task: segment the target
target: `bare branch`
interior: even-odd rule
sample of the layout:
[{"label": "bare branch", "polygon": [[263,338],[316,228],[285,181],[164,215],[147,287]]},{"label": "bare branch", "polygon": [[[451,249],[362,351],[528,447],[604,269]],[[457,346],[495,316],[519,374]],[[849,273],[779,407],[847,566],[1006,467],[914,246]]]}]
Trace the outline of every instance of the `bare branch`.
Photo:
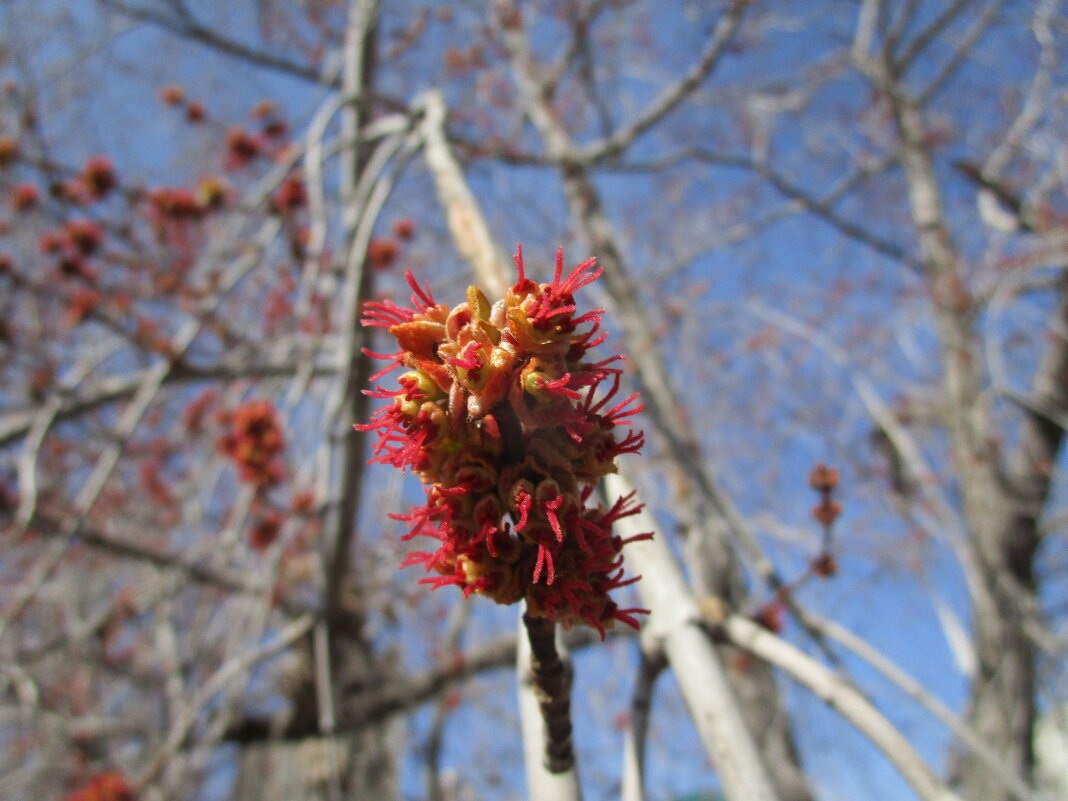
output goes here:
[{"label": "bare branch", "polygon": [[152,760],[138,775],[136,785],[141,789],[152,783],[174,758],[193,729],[202,710],[221,692],[236,679],[247,675],[251,667],[285,649],[301,638],[312,628],[315,618],[311,615],[305,615],[287,624],[261,646],[241,652],[224,663],[208,678],[180,711],[163,745]]},{"label": "bare branch", "polygon": [[478,283],[493,297],[504,297],[506,285],[506,260],[493,238],[449,146],[445,131],[446,110],[441,92],[429,91],[415,104],[424,110],[422,129],[427,167],[434,178],[439,201],[444,208],[454,243],[469,265]]},{"label": "bare branch", "polygon": [[719,20],[697,61],[678,82],[667,88],[641,113],[632,121],[605,140],[589,144],[568,154],[578,162],[589,162],[615,156],[624,150],[637,138],[671,112],[693,92],[716,68],[734,36],[748,5],[748,0],[731,0],[727,9]]},{"label": "bare branch", "polygon": [[780,669],[810,690],[863,733],[891,762],[923,801],[959,801],[958,797],[945,786],[904,737],[855,687],[787,642],[749,620],[737,615],[729,615],[720,627],[731,642]]},{"label": "bare branch", "polygon": [[[331,365],[316,364],[315,360],[305,357],[298,361],[289,356],[257,363],[246,358],[227,360],[215,366],[201,367],[178,363],[163,381],[166,386],[223,379],[282,377],[293,375],[300,369],[310,367],[312,376],[330,376],[336,369]],[[61,391],[49,396],[45,403],[55,402],[56,408],[53,422],[76,418],[99,407],[129,399],[145,380],[148,370],[141,370],[100,379],[69,393]],[[0,416],[0,448],[16,441],[30,432],[39,413],[26,409],[11,409]]]},{"label": "bare branch", "polygon": [[622,801],[645,801],[645,755],[653,692],[657,678],[667,665],[666,656],[647,635],[642,645],[639,667],[631,700],[629,721],[624,734],[624,752],[622,786]]},{"label": "bare branch", "polygon": [[164,14],[118,0],[102,0],[105,6],[128,18],[155,26],[174,35],[197,42],[209,48],[234,57],[253,65],[277,71],[310,83],[330,85],[337,85],[337,68],[318,69],[253,47],[221,34],[217,30],[202,24],[183,6],[176,19]]},{"label": "bare branch", "polygon": [[1011,792],[1018,801],[1031,801],[1032,797],[1027,784],[1010,770],[976,731],[929,692],[920,683],[860,637],[832,620],[819,619],[812,621],[825,635],[839,643],[864,660],[942,722],[963,742],[984,760],[1003,787]]},{"label": "bare branch", "polygon": [[528,792],[532,801],[581,801],[582,795],[572,751],[569,700],[571,679],[569,666],[562,662],[557,653],[555,624],[545,619],[535,620],[533,630],[524,609],[520,623],[527,633],[518,635],[517,667],[519,674],[519,704],[524,747]]},{"label": "bare branch", "polygon": [[925,88],[917,94],[917,104],[922,107],[926,105],[930,100],[951,78],[972,53],[973,48],[994,22],[1005,0],[993,0],[973,23],[966,32],[961,43],[956,47],[952,56],[939,72],[930,80]]},{"label": "bare branch", "polygon": [[954,0],[924,29],[915,36],[905,47],[901,54],[896,57],[891,56],[891,68],[896,76],[902,76],[923,52],[955,18],[961,14],[968,6],[972,4],[973,0]]},{"label": "bare branch", "polygon": [[786,197],[799,202],[805,210],[821,218],[845,235],[896,261],[918,269],[919,261],[899,246],[866,229],[861,225],[846,219],[834,209],[835,202],[862,181],[872,175],[883,172],[898,161],[898,153],[883,159],[876,165],[859,170],[844,180],[823,199],[818,198],[790,181],[786,177],[763,162],[743,157],[723,156],[705,151],[695,151],[694,156],[700,160],[719,165],[747,169],[763,177]]},{"label": "bare branch", "polygon": [[[727,797],[733,801],[771,801],[777,797],[763,763],[725,676],[719,655],[699,625],[700,615],[666,539],[659,537],[629,543],[625,556],[628,564],[643,577],[637,586],[643,605],[652,610],[645,626],[649,637],[662,646],[708,755],[717,768]],[[646,510],[623,519],[615,523],[624,538],[655,529],[655,522]],[[609,474],[604,480],[606,491],[613,496],[624,496],[633,489],[623,476]]]}]

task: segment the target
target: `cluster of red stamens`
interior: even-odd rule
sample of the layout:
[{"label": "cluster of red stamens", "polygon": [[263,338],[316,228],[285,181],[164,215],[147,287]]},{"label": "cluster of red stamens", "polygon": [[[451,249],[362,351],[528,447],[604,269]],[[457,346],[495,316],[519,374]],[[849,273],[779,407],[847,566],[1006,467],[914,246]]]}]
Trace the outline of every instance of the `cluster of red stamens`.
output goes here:
[{"label": "cluster of red stamens", "polygon": [[223,422],[229,423],[229,429],[219,440],[219,450],[236,464],[240,479],[259,488],[275,486],[283,477],[284,473],[281,458],[285,443],[281,424],[272,404],[266,400],[252,400],[246,402],[224,417]]},{"label": "cluster of red stamens", "polygon": [[437,587],[452,584],[509,605],[525,597],[529,614],[544,616],[568,627],[584,622],[603,634],[617,619],[637,628],[633,614],[646,610],[619,608],[607,594],[638,579],[623,579],[621,549],[627,541],[611,533],[612,523],[641,509],[628,494],[608,507],[588,505],[598,479],[614,471],[617,455],[638,452],[645,440],[639,430],[616,435],[642,407],[635,394],[616,403],[622,371],[612,365],[622,357],[586,362],[587,352],[608,337],[598,333],[603,309],[577,315],[573,294],[601,275],[591,258],[564,277],[560,251],[552,284],[538,284],[526,278],[520,249],[516,255],[518,281],[492,306],[478,287],[468,287],[467,300],[449,311],[408,273],[413,308],[403,308],[388,300],[366,304],[364,324],[386,328],[402,348],[392,355],[370,354],[390,361],[408,369],[399,379],[399,391],[379,387],[367,394],[389,401],[362,429],[380,432],[372,461],[412,469],[426,485],[426,503],[394,518],[411,524],[406,540],[422,534],[438,540],[437,551],[413,553],[403,564],[421,564],[437,574],[422,580]]}]

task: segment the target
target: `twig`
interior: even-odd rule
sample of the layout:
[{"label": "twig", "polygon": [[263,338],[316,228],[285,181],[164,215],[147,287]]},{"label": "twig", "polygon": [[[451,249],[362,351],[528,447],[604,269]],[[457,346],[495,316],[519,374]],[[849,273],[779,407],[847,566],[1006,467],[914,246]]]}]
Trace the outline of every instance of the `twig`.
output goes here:
[{"label": "twig", "polygon": [[[534,626],[528,625],[528,617],[524,610],[522,617],[524,632],[519,633],[516,659],[519,679],[519,703],[523,737],[529,801],[581,801],[581,790],[571,748],[571,734],[568,710],[570,685],[569,668],[565,668],[556,650],[554,622],[540,618],[534,619]],[[551,719],[561,715],[561,706],[566,724],[566,736],[560,723]],[[545,683],[555,684],[555,695],[542,688]],[[556,722],[556,743],[549,733]],[[539,658],[534,656],[535,647],[543,653]],[[564,757],[567,767],[560,769]],[[544,676],[539,680],[535,675],[540,672]]]},{"label": "twig", "polygon": [[152,761],[140,772],[135,783],[140,788],[147,786],[163,771],[180,748],[194,726],[201,710],[232,681],[248,672],[249,668],[283,650],[302,637],[312,628],[315,618],[311,615],[305,615],[279,630],[273,638],[259,648],[245,651],[230,659],[218,668],[203,684],[176,719],[163,746]]},{"label": "twig", "polygon": [[570,693],[572,681],[571,667],[561,659],[556,647],[556,624],[544,617],[534,617],[524,612],[522,619],[531,647],[531,667],[530,680],[545,723],[545,766],[551,773],[563,773],[573,768],[574,764],[570,710]]},{"label": "twig", "polygon": [[616,155],[621,152],[639,136],[676,108],[688,96],[713,72],[733,39],[749,0],[732,0],[726,11],[718,21],[712,34],[697,61],[682,79],[666,89],[638,116],[626,126],[618,130],[607,139],[576,151],[577,160],[585,163]]},{"label": "twig", "polygon": [[624,757],[622,783],[622,801],[645,801],[644,783],[646,743],[653,692],[657,678],[667,666],[667,660],[662,649],[648,637],[642,644],[640,662],[630,707],[630,718],[624,734]]}]

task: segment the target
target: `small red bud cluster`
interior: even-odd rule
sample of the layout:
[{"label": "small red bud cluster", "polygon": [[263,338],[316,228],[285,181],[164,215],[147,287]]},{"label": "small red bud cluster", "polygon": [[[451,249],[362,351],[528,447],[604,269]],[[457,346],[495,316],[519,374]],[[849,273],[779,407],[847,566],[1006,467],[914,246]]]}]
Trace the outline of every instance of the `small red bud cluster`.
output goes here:
[{"label": "small red bud cluster", "polygon": [[229,184],[221,177],[209,174],[202,177],[198,180],[195,196],[195,200],[204,211],[213,211],[223,207],[226,203],[231,191]]},{"label": "small red bud cluster", "polygon": [[89,220],[70,220],[64,224],[62,228],[46,231],[39,237],[38,246],[40,252],[58,257],[56,265],[63,277],[78,278],[88,283],[95,283],[97,276],[96,272],[89,264],[88,259],[98,252],[103,243],[104,235],[99,225]]},{"label": "small red bud cluster", "polygon": [[12,188],[8,198],[8,203],[12,210],[17,213],[29,211],[38,205],[40,198],[40,192],[35,185],[28,183],[21,183]]},{"label": "small red bud cluster", "polygon": [[103,233],[100,227],[96,223],[86,220],[70,220],[64,226],[65,235],[77,251],[84,256],[91,256],[97,252],[103,241]]},{"label": "small red bud cluster", "polygon": [[63,801],[136,801],[136,796],[132,788],[121,774],[114,772],[104,772],[95,775],[83,786],[67,795]]},{"label": "small red bud cluster", "polygon": [[166,218],[174,220],[193,220],[200,219],[205,214],[205,208],[198,200],[190,190],[180,187],[176,188],[162,187],[148,191],[147,197],[154,216],[158,218]]},{"label": "small red bud cluster", "polygon": [[838,470],[819,463],[811,472],[809,476],[809,485],[819,493],[821,498],[820,503],[812,509],[812,513],[817,522],[826,527],[830,527],[841,513],[841,504],[833,500],[832,495],[839,482]]},{"label": "small red bud cluster", "polygon": [[386,270],[393,265],[400,252],[402,242],[407,242],[413,239],[416,230],[414,221],[408,218],[401,218],[393,222],[391,228],[395,238],[381,237],[372,239],[369,244],[367,254],[367,261],[373,270]]},{"label": "small red bud cluster", "polygon": [[249,532],[249,544],[256,551],[264,551],[275,542],[281,530],[284,519],[282,513],[276,510],[269,510],[256,519]]},{"label": "small red bud cluster", "polygon": [[244,403],[223,418],[230,428],[219,440],[219,450],[234,462],[241,480],[260,489],[272,487],[280,482],[284,474],[281,458],[285,443],[280,421],[272,404],[266,400],[252,400]]},{"label": "small red bud cluster", "polygon": [[289,275],[283,275],[271,288],[266,294],[263,306],[263,315],[264,329],[267,334],[274,334],[293,321],[293,305],[290,299],[297,282]]},{"label": "small red bud cluster", "polygon": [[821,578],[830,578],[838,573],[838,568],[837,561],[832,554],[825,552],[818,556],[811,564],[811,569],[814,574]]},{"label": "small red bud cluster", "polygon": [[599,332],[602,309],[578,315],[573,293],[597,279],[601,272],[590,258],[565,277],[559,252],[553,282],[538,284],[526,277],[521,252],[517,252],[518,280],[501,300],[492,305],[478,287],[469,287],[466,301],[449,310],[408,274],[414,308],[403,308],[389,301],[367,303],[364,324],[385,328],[396,338],[401,350],[383,357],[407,369],[394,390],[379,388],[367,394],[388,401],[362,429],[380,432],[373,461],[411,469],[427,486],[425,504],[394,518],[412,525],[404,540],[423,534],[438,542],[436,551],[412,553],[404,565],[420,564],[437,575],[421,580],[437,587],[452,584],[509,605],[525,598],[529,614],[554,620],[566,626],[589,624],[603,635],[617,620],[637,628],[636,614],[647,610],[619,608],[608,593],[638,579],[623,579],[621,550],[628,541],[612,533],[612,523],[641,509],[628,494],[607,507],[589,504],[597,481],[616,470],[615,457],[638,451],[645,441],[641,432],[616,433],[642,408],[634,395],[616,402],[622,371],[611,365],[621,357],[589,362],[588,352],[608,336]]},{"label": "small red bud cluster", "polygon": [[288,132],[288,126],[282,118],[276,104],[271,101],[266,100],[258,103],[252,110],[250,114],[251,118],[260,122],[262,135],[268,139],[278,139],[284,137]]},{"label": "small red bud cluster", "polygon": [[289,175],[281,184],[274,194],[272,200],[272,206],[278,213],[282,214],[295,211],[307,205],[307,191],[303,181],[298,175]]},{"label": "small red bud cluster", "polygon": [[411,218],[401,218],[396,220],[392,224],[392,230],[395,236],[404,241],[409,241],[414,237],[416,228],[415,223]]},{"label": "small red bud cluster", "polygon": [[187,120],[193,124],[204,120],[206,116],[203,104],[197,101],[187,101],[185,88],[176,84],[163,87],[159,92],[159,99],[165,105],[177,108],[184,104]]},{"label": "small red bud cluster", "polygon": [[226,159],[225,164],[227,169],[237,170],[248,166],[263,153],[263,142],[259,137],[251,135],[242,126],[234,126],[227,132],[226,141]]},{"label": "small red bud cluster", "polygon": [[0,137],[0,169],[6,168],[16,160],[19,152],[19,148],[17,140],[11,137]]},{"label": "small red bud cluster", "polygon": [[172,493],[172,483],[165,478],[163,461],[159,458],[154,457],[144,460],[139,466],[139,477],[141,486],[154,503],[162,507],[169,506],[174,503],[174,497]]},{"label": "small red bud cluster", "polygon": [[171,106],[177,106],[182,104],[185,99],[185,92],[184,87],[177,85],[168,85],[160,89],[159,96],[160,101],[166,105]]},{"label": "small red bud cluster", "polygon": [[367,254],[367,260],[373,270],[387,270],[392,264],[399,252],[399,245],[395,240],[386,238],[375,238],[370,241]]},{"label": "small red bud cluster", "polygon": [[85,164],[80,179],[80,184],[84,187],[86,195],[93,201],[100,200],[107,196],[115,187],[117,183],[117,178],[111,161],[105,157],[99,156],[89,157]]},{"label": "small red bud cluster", "polygon": [[191,433],[198,433],[202,430],[207,413],[218,403],[218,392],[212,388],[203,391],[187,404],[183,412],[183,422]]},{"label": "small red bud cluster", "polygon": [[774,633],[782,633],[785,626],[785,605],[782,599],[777,597],[776,599],[766,604],[756,611],[753,617],[754,622],[766,629]]},{"label": "small red bud cluster", "polygon": [[808,483],[820,495],[820,501],[812,510],[813,517],[823,528],[823,545],[822,552],[811,564],[812,573],[822,578],[829,578],[838,572],[837,562],[830,552],[830,537],[833,524],[842,512],[842,505],[832,497],[839,484],[839,475],[837,469],[818,463],[809,474]]},{"label": "small red bud cluster", "polygon": [[277,116],[277,107],[271,100],[261,100],[252,109],[249,116],[255,120],[265,120],[273,118]]},{"label": "small red bud cluster", "polygon": [[103,296],[95,290],[84,288],[76,288],[71,294],[67,307],[66,316],[66,321],[69,326],[76,326],[85,320],[91,312],[97,308],[103,301]]}]

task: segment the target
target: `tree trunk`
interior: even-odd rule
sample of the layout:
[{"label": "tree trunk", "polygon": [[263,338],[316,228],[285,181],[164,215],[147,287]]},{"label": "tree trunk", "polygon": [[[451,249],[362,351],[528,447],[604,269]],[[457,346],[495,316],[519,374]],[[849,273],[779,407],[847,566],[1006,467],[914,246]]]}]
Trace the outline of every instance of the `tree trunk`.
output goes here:
[{"label": "tree trunk", "polygon": [[231,798],[235,801],[347,801],[351,799],[391,799],[399,797],[397,757],[403,746],[403,723],[398,720],[387,720],[361,730],[358,734],[327,738],[313,737],[298,741],[268,741],[242,747],[238,763],[238,772]]}]

